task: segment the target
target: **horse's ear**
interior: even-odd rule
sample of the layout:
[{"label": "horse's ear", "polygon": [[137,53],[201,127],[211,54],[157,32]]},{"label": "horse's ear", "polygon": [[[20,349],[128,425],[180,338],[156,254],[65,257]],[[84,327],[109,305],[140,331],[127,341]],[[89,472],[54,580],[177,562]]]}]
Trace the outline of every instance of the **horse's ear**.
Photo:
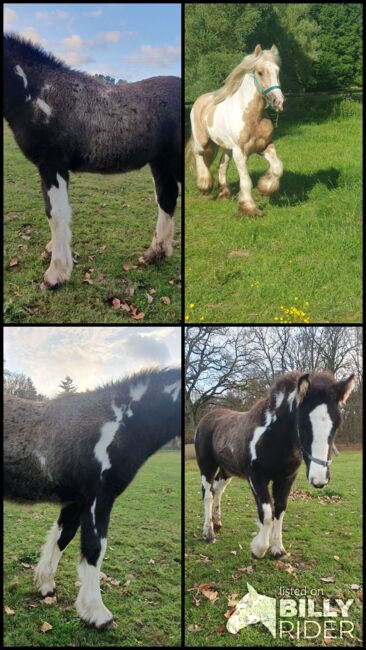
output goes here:
[{"label": "horse's ear", "polygon": [[260,56],[262,52],[262,49],[260,44],[257,44],[255,49],[254,53],[256,57]]},{"label": "horse's ear", "polygon": [[273,55],[278,56],[279,54],[278,48],[273,44],[271,48],[271,51]]},{"label": "horse's ear", "polygon": [[354,374],[351,374],[349,378],[345,380],[338,382],[335,387],[336,393],[336,397],[339,404],[345,404],[349,397],[355,386],[355,381]]},{"label": "horse's ear", "polygon": [[297,385],[297,402],[300,403],[303,401],[309,389],[310,385],[309,373],[306,373],[299,378]]}]

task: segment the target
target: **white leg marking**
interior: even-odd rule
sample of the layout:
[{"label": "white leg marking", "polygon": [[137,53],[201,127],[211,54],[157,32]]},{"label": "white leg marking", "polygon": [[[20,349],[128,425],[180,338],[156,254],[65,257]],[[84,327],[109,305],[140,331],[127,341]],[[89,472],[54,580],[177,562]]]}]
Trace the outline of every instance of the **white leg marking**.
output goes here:
[{"label": "white leg marking", "polygon": [[208,541],[213,541],[215,537],[214,532],[212,518],[213,496],[210,483],[205,479],[207,478],[202,474],[202,485],[204,489],[204,509],[205,517],[203,530],[203,534],[204,538]]},{"label": "white leg marking", "polygon": [[85,558],[81,559],[78,569],[81,585],[79,593],[75,604],[78,614],[84,621],[97,627],[103,627],[112,621],[112,613],[104,606],[100,592],[100,568],[103,560],[107,545],[107,538],[101,539],[101,552],[96,566],[88,564]]},{"label": "white leg marking", "polygon": [[240,181],[240,185],[239,202],[247,203],[254,208],[256,207],[251,193],[252,187],[252,182],[249,175],[247,167],[247,156],[241,151],[240,147],[236,146],[233,149],[233,158],[239,173]]},{"label": "white leg marking", "polygon": [[270,166],[266,174],[261,177],[258,182],[258,188],[261,193],[266,194],[271,194],[275,192],[279,189],[279,181],[283,173],[283,165],[277,155],[274,145],[270,144],[264,152],[263,154],[265,158],[269,163]]},{"label": "white leg marking", "polygon": [[283,546],[282,537],[282,527],[285,510],[280,514],[279,519],[275,518],[274,517],[270,540],[271,550],[274,555],[282,555],[287,552]]},{"label": "white leg marking", "polygon": [[228,152],[224,151],[220,160],[220,162],[218,172],[219,185],[222,186],[226,186],[227,184],[227,180],[226,178],[228,165],[230,161],[231,157],[231,156]]},{"label": "white leg marking", "polygon": [[232,479],[230,478],[228,479],[222,479],[213,482],[214,497],[213,502],[213,514],[212,512],[214,527],[221,527],[221,501],[222,495],[226,488],[230,483]]},{"label": "white leg marking", "polygon": [[48,285],[53,286],[60,284],[66,281],[70,278],[72,267],[72,258],[70,245],[71,241],[71,232],[70,228],[71,216],[71,209],[68,202],[67,183],[57,172],[57,179],[59,187],[52,186],[48,192],[51,208],[50,213],[52,218],[49,218],[52,235],[52,257],[50,266],[45,274],[44,279]]},{"label": "white leg marking", "polygon": [[173,251],[174,222],[174,219],[159,206],[156,230],[150,247],[159,254],[163,253],[167,256],[171,255]]},{"label": "white leg marking", "polygon": [[58,546],[57,542],[60,537],[63,529],[55,523],[50,530],[45,544],[43,547],[40,560],[35,570],[35,582],[43,597],[55,591],[55,587],[54,576],[56,572],[58,564],[62,554]]},{"label": "white leg marking", "polygon": [[258,558],[263,558],[269,546],[269,542],[272,525],[272,509],[271,504],[267,504],[263,503],[262,506],[264,515],[263,522],[259,524],[260,526],[259,532],[253,539],[251,543],[251,550],[254,555]]}]

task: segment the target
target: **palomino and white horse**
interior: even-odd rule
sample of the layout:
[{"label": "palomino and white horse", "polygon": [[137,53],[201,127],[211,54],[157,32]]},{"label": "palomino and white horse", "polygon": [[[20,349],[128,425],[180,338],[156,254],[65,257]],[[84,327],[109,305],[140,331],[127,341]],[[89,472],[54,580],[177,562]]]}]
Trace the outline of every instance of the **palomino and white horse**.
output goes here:
[{"label": "palomino and white horse", "polygon": [[114,501],[127,487],[146,459],[172,438],[181,434],[181,374],[179,369],[166,369],[141,372],[126,379],[86,393],[63,395],[47,402],[35,402],[7,395],[4,404],[4,497],[8,499],[36,502],[43,501],[61,502],[61,514],[50,532],[35,573],[35,581],[43,597],[54,593],[55,587],[54,577],[63,551],[81,526],[81,560],[78,569],[81,585],[76,604],[79,617],[99,629],[112,625],[112,614],[103,604],[100,592],[100,569],[106,549],[109,518]]},{"label": "palomino and white horse", "polygon": [[16,35],[4,35],[4,115],[22,152],[38,169],[41,179],[43,196],[52,236],[45,249],[45,258],[51,258],[50,265],[44,276],[46,286],[53,288],[69,280],[73,266],[71,251],[71,210],[68,198],[69,171],[92,172],[109,174],[135,170],[150,164],[159,211],[156,229],[150,247],[144,254],[145,262],[154,262],[172,254],[173,241],[173,217],[178,195],[178,184],[182,179],[181,142],[181,79],[170,76],[159,76],[137,82],[111,86],[87,74],[73,70],[37,46]]},{"label": "palomino and white horse", "polygon": [[[251,543],[251,551],[256,558],[263,558],[270,545],[273,556],[278,557],[286,553],[282,541],[282,524],[291,487],[303,458],[305,462],[308,481],[314,487],[321,488],[327,484],[330,478],[331,453],[334,437],[341,421],[339,405],[346,402],[354,387],[355,382],[353,374],[344,381],[336,381],[331,373],[315,372],[303,374],[297,370],[283,375],[277,379],[266,397],[260,400],[247,412],[239,412],[221,408],[212,410],[201,419],[196,432],[195,441],[196,455],[201,474],[205,514],[203,534],[207,542],[215,541],[215,531],[221,528],[221,496],[234,475],[248,480],[258,508],[260,530]],[[272,481],[272,498],[269,489],[269,481]]]},{"label": "palomino and white horse", "polygon": [[230,194],[227,183],[227,169],[232,155],[240,177],[239,209],[242,214],[253,216],[263,216],[252,198],[252,184],[247,167],[248,157],[255,152],[261,155],[269,162],[269,170],[258,180],[258,189],[262,195],[271,195],[279,189],[279,182],[283,172],[283,165],[278,157],[272,140],[273,128],[271,120],[263,116],[265,105],[271,105],[278,113],[283,110],[284,98],[279,83],[280,63],[279,52],[274,44],[270,50],[263,50],[258,44],[253,53],[247,56],[243,60],[228,76],[222,88],[198,97],[191,110],[192,135],[187,146],[188,157],[194,156],[199,190],[206,193],[212,189],[213,179],[210,168],[219,146],[223,151],[219,166],[219,198],[229,198]]}]

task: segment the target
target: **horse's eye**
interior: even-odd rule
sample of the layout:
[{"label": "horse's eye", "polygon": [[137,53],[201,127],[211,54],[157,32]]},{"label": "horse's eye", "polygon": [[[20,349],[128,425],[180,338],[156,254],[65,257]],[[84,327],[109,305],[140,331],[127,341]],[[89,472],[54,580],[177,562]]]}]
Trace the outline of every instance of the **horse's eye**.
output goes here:
[{"label": "horse's eye", "polygon": [[259,76],[262,76],[262,72],[258,72]]}]

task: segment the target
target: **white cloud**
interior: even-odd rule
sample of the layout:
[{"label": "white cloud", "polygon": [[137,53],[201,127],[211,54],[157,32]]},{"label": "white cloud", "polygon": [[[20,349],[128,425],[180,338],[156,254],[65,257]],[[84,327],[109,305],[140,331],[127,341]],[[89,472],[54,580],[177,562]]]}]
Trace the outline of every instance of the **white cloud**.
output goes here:
[{"label": "white cloud", "polygon": [[5,6],[4,11],[4,28],[6,29],[17,19],[17,15],[15,11]]},{"label": "white cloud", "polygon": [[59,383],[66,375],[70,375],[80,390],[91,389],[108,381],[126,376],[140,369],[153,366],[180,365],[181,344],[180,339],[180,328],[176,327],[77,327],[14,327],[7,327],[4,335],[5,365],[9,371],[22,372],[32,378],[38,391],[49,396],[55,395],[59,390]]},{"label": "white cloud", "polygon": [[67,46],[73,49],[79,49],[82,47],[83,43],[81,36],[77,34],[75,34],[70,37],[63,40],[63,43]]},{"label": "white cloud", "polygon": [[101,16],[103,12],[102,11],[101,9],[93,11],[92,11],[87,14],[88,15],[92,17],[97,17]]},{"label": "white cloud", "polygon": [[180,47],[167,46],[161,47],[155,47],[148,45],[141,45],[140,51],[134,54],[125,57],[130,61],[141,64],[148,67],[159,68],[168,68],[175,64],[178,61],[180,61],[181,51]]},{"label": "white cloud", "polygon": [[120,38],[120,32],[118,31],[111,31],[113,32],[108,32],[103,35],[104,39],[109,42],[115,43],[119,42]]},{"label": "white cloud", "polygon": [[95,59],[79,51],[74,50],[69,52],[59,52],[55,55],[66,63],[71,66],[77,66],[81,65],[95,62]]},{"label": "white cloud", "polygon": [[35,17],[38,21],[42,22],[46,25],[49,26],[54,24],[60,20],[64,20],[70,18],[70,13],[60,10],[55,10],[51,11],[45,10],[35,12]]},{"label": "white cloud", "polygon": [[30,26],[29,26],[20,32],[22,36],[30,40],[34,43],[39,44],[45,46],[48,42],[40,36],[38,32],[34,27]]}]

